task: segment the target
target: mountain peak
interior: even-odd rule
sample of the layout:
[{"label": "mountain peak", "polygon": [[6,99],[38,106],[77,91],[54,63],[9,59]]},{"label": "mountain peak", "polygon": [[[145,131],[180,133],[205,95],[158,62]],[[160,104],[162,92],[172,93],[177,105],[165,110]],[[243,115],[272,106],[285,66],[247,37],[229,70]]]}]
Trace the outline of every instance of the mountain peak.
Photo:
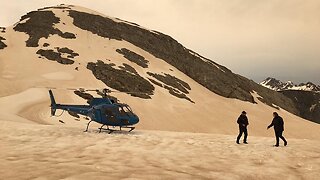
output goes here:
[{"label": "mountain peak", "polygon": [[283,82],[274,78],[269,77],[267,78],[259,84],[274,91],[294,90],[307,91],[320,92],[320,86],[315,84],[311,82],[296,84],[291,81]]}]

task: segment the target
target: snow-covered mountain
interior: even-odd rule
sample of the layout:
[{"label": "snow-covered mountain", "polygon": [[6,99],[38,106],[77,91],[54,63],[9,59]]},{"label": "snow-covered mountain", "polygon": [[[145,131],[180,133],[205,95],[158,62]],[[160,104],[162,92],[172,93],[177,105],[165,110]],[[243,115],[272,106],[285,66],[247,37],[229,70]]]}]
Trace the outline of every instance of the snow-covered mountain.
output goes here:
[{"label": "snow-covered mountain", "polygon": [[[22,17],[17,23],[0,31],[2,45],[0,51],[0,102],[1,106],[0,113],[7,120],[43,124],[51,124],[60,123],[49,116],[50,112],[48,107],[49,101],[46,87],[54,87],[57,103],[71,103],[82,104],[87,103],[87,99],[83,99],[73,92],[65,90],[71,88],[100,89],[105,88],[120,91],[125,93],[110,93],[122,102],[129,104],[141,120],[136,129],[161,130],[233,134],[237,129],[233,121],[243,109],[259,120],[252,124],[251,133],[257,135],[267,135],[266,131],[261,131],[270,120],[266,116],[274,111],[278,112],[286,119],[293,121],[289,126],[297,131],[302,126],[309,126],[308,122],[299,117],[300,112],[293,101],[281,93],[267,89],[215,62],[206,58],[187,48],[171,37],[160,32],[148,29],[134,23],[104,15],[86,8],[69,5],[49,7],[30,12]],[[60,117],[68,124],[83,126],[87,121],[74,121],[74,117],[64,114]],[[92,91],[90,95],[81,96],[87,98],[100,95]]]},{"label": "snow-covered mountain", "polygon": [[275,91],[294,90],[309,91],[316,92],[320,92],[320,85],[317,85],[311,82],[296,84],[295,84],[291,81],[283,82],[274,78],[268,77],[268,78],[261,82],[260,85]]},{"label": "snow-covered mountain", "polygon": [[296,108],[298,109],[300,116],[306,119],[310,120],[314,122],[320,123],[320,86],[310,82],[305,83],[295,84],[291,81],[283,82],[274,78],[272,78],[268,77],[268,78],[260,83],[260,85],[272,90],[277,91],[281,93],[292,100],[294,103]]},{"label": "snow-covered mountain", "polygon": [[[319,148],[317,144],[320,137],[320,125],[303,119],[305,114],[315,113],[320,110],[320,105],[308,100],[310,109],[302,113],[297,105],[304,101],[306,96],[297,96],[297,101],[279,92],[268,89],[242,76],[235,74],[227,68],[188,49],[168,35],[120,19],[109,17],[86,8],[68,5],[61,5],[33,11],[24,16],[14,25],[0,29],[0,161],[1,179],[160,179],[249,179],[269,179],[273,177],[288,179],[319,177]],[[129,104],[132,109],[141,119],[132,133],[98,134],[97,128],[102,125],[92,122],[88,133],[82,132],[89,121],[84,116],[75,117],[61,111],[57,112],[58,117],[50,117],[50,100],[47,93],[51,87],[57,103],[84,105],[91,97],[102,97],[100,92],[91,91],[87,94],[72,90],[73,88],[96,89],[106,88],[117,91],[109,94],[121,102]],[[272,120],[272,114],[276,110],[285,120],[285,135],[289,140],[289,147],[277,149],[271,146],[274,141],[274,132],[265,128]],[[238,130],[237,117],[244,110],[248,112],[250,137],[248,146],[234,144]],[[276,169],[271,165],[278,161]]]}]

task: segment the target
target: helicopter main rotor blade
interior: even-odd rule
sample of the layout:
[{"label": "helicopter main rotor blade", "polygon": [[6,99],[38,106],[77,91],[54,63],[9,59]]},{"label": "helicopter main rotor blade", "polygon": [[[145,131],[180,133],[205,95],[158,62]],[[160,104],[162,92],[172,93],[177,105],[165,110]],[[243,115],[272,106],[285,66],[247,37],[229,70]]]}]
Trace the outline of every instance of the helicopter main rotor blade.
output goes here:
[{"label": "helicopter main rotor blade", "polygon": [[119,93],[136,94],[143,94],[152,95],[155,93],[149,93],[133,91],[125,91],[111,90],[107,88],[101,89],[90,89],[80,88],[82,87],[78,88],[74,88],[68,87],[64,88],[60,87],[41,86],[33,86],[36,88],[40,88],[53,89],[62,90],[75,91],[86,92],[90,91],[95,92],[100,92],[105,94],[112,93]]}]

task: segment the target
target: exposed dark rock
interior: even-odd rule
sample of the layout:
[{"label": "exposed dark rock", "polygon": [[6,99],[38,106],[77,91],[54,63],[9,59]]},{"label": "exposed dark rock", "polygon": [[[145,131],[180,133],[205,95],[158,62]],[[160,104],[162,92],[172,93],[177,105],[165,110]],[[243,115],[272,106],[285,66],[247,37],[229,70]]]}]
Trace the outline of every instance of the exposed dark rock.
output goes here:
[{"label": "exposed dark rock", "polygon": [[309,91],[289,90],[285,90],[287,91],[281,91],[281,93],[293,100],[296,106],[299,111],[299,115],[304,118],[306,119],[320,124],[320,93]]},{"label": "exposed dark rock", "polygon": [[180,98],[185,99],[193,103],[195,102],[193,101],[189,98],[189,96],[188,98],[186,94],[180,92],[169,86],[165,85],[164,84],[164,88],[170,91],[169,92],[169,93],[174,96]]},{"label": "exposed dark rock", "polygon": [[191,90],[190,85],[185,82],[169,74],[159,75],[161,74],[156,74],[149,72],[146,73],[159,81],[160,81],[165,84],[163,85],[156,81],[149,78],[150,81],[155,84],[168,90],[170,94],[175,96],[179,98],[182,98],[188,100],[193,103],[195,103],[185,94],[189,94],[189,91],[187,90]]},{"label": "exposed dark rock", "polygon": [[148,63],[149,61],[147,60],[142,56],[136,53],[125,48],[121,48],[123,49],[117,49],[116,52],[118,52],[120,54],[124,55],[124,57],[130,61],[135,63],[140,66],[144,68],[147,68],[148,67]]},{"label": "exposed dark rock", "polygon": [[6,40],[6,39],[0,36],[0,49],[4,49],[4,48],[8,46],[3,42],[2,41],[2,40]]},{"label": "exposed dark rock", "polygon": [[39,49],[36,53],[42,56],[47,58],[49,60],[56,61],[61,64],[73,64],[74,62],[73,60],[61,57],[61,53],[57,52],[56,52],[53,50],[47,50]]},{"label": "exposed dark rock", "polygon": [[[39,54],[44,57],[45,57],[49,60],[56,61],[59,63],[64,64],[73,64],[74,62],[74,60],[71,60],[75,57],[80,55],[79,54],[74,52],[74,51],[66,47],[61,48],[57,47],[55,47],[54,50],[47,50],[41,49],[37,51],[37,54]],[[67,58],[62,57],[62,55],[67,55]],[[45,47],[45,44],[44,45]]]},{"label": "exposed dark rock", "polygon": [[3,33],[7,32],[6,31],[6,28],[4,27],[0,27],[0,31]]},{"label": "exposed dark rock", "polygon": [[20,21],[22,21],[28,18],[30,18],[23,23],[18,23],[14,28],[14,30],[27,33],[29,35],[29,39],[26,42],[27,47],[39,47],[38,43],[40,38],[48,38],[50,34],[51,35],[57,34],[58,35],[64,38],[75,38],[75,35],[71,33],[66,32],[66,33],[61,32],[59,29],[53,27],[53,25],[59,23],[60,19],[57,17],[55,15],[52,11],[33,11],[21,17]]},{"label": "exposed dark rock", "polygon": [[43,47],[47,47],[51,45],[47,43],[45,43],[44,42]]},{"label": "exposed dark rock", "polygon": [[159,75],[161,74],[156,74],[149,72],[147,72],[147,74],[166,84],[179,90],[184,93],[188,94],[189,93],[188,90],[192,90],[191,89],[188,83],[185,82],[169,74]]},{"label": "exposed dark rock", "polygon": [[88,63],[87,68],[92,71],[95,77],[105,83],[107,86],[120,91],[131,95],[132,96],[143,98],[151,98],[150,95],[152,95],[154,90],[154,86],[148,81],[142,77],[137,74],[134,74],[122,69],[116,69],[112,66],[116,66],[113,64],[106,64],[102,61],[99,60],[95,63],[92,62]]},{"label": "exposed dark rock", "polygon": [[84,30],[86,30],[105,38],[120,40],[124,40],[137,46],[150,53],[156,57],[162,59],[193,79],[197,82],[213,92],[222,96],[230,98],[234,98],[255,103],[254,99],[251,93],[256,92],[263,97],[264,102],[268,104],[275,104],[293,113],[297,114],[298,112],[292,100],[282,94],[265,88],[248,79],[233,73],[227,68],[197,54],[186,48],[169,36],[158,32],[151,31],[123,22],[116,22],[111,19],[97,15],[71,10],[69,10],[69,15],[74,19],[73,23],[78,27]]},{"label": "exposed dark rock", "polygon": [[66,33],[59,34],[60,36],[66,39],[75,39],[76,38],[75,34],[68,32],[64,32]]},{"label": "exposed dark rock", "polygon": [[79,56],[79,54],[74,52],[74,51],[66,47],[62,48],[57,47],[57,51],[60,53],[64,53],[69,54],[68,57],[69,58],[73,58],[77,56]]}]

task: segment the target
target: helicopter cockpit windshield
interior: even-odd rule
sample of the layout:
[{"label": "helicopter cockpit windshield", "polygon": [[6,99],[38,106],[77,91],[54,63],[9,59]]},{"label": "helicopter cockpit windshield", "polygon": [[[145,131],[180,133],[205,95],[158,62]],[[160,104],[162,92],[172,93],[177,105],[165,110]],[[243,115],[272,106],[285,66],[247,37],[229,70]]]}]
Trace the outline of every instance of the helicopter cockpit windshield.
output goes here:
[{"label": "helicopter cockpit windshield", "polygon": [[128,105],[120,105],[119,108],[120,114],[127,115],[133,115],[133,113],[131,109]]}]

